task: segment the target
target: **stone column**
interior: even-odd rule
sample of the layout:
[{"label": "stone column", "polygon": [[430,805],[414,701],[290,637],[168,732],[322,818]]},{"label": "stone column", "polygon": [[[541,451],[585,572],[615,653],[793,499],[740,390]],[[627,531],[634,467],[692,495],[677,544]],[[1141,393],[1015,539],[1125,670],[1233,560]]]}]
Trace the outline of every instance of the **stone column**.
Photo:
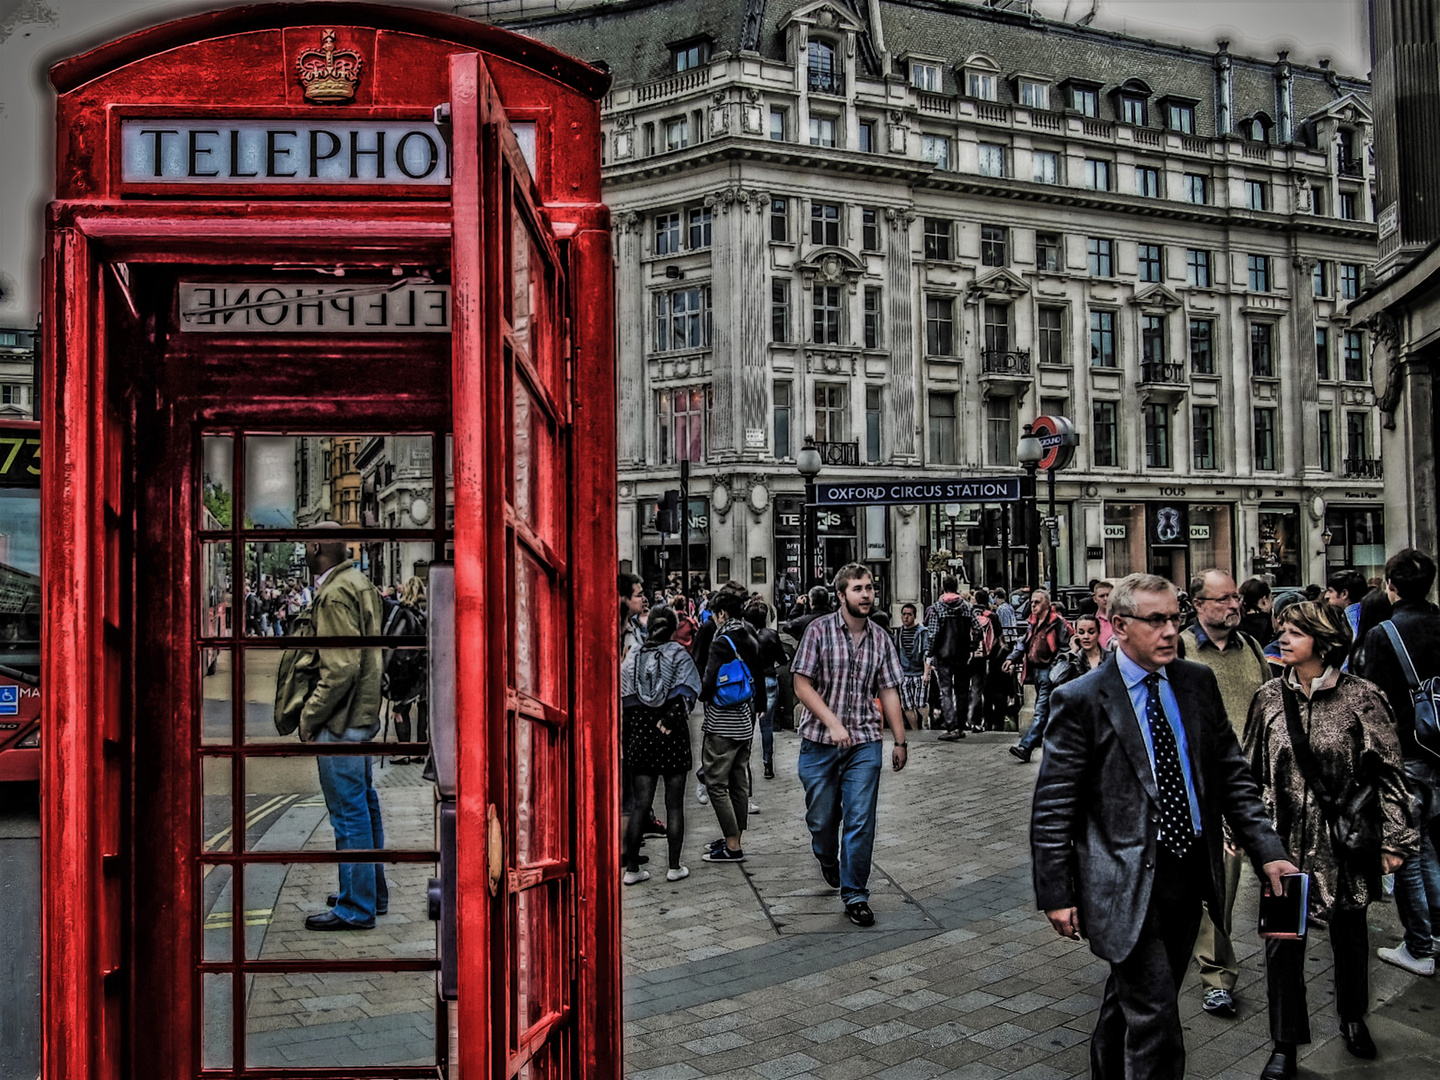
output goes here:
[{"label": "stone column", "polygon": [[[1315,360],[1315,341],[1316,327],[1312,275],[1318,260],[1314,257],[1297,255],[1292,259],[1291,302],[1290,323],[1293,355],[1297,366],[1296,377],[1283,380],[1285,403],[1281,415],[1291,420],[1285,424],[1284,439],[1286,460],[1298,462],[1293,474],[1299,477],[1318,472],[1320,464],[1319,422],[1307,422],[1306,418],[1315,417],[1318,404],[1318,372]],[[1334,340],[1328,342],[1333,365],[1337,360]]]},{"label": "stone column", "polygon": [[649,427],[649,411],[647,407],[646,348],[647,315],[642,266],[644,235],[644,217],[633,211],[617,213],[614,219],[616,263],[615,279],[616,297],[618,424],[618,461],[620,468],[643,467],[646,461],[646,434]]},{"label": "stone column", "polygon": [[708,461],[724,464],[735,459],[742,444],[737,434],[737,401],[739,394],[739,309],[744,292],[740,251],[740,215],[731,213],[737,197],[736,187],[726,187],[705,197],[704,204],[712,210],[711,287],[712,336],[711,351],[711,402]]},{"label": "stone column", "polygon": [[891,365],[891,383],[885,396],[885,427],[891,433],[892,459],[895,463],[913,464],[919,461],[916,442],[918,373],[917,364],[914,265],[911,242],[911,228],[916,216],[912,207],[886,208],[885,215],[889,225],[889,248],[886,255],[886,290],[888,294],[888,327]]},{"label": "stone column", "polygon": [[766,424],[768,401],[768,322],[769,278],[765,272],[768,258],[768,214],[771,198],[770,193],[740,190],[736,198],[738,222],[741,283],[737,283],[738,328],[740,445],[744,459],[759,461],[767,456]]}]

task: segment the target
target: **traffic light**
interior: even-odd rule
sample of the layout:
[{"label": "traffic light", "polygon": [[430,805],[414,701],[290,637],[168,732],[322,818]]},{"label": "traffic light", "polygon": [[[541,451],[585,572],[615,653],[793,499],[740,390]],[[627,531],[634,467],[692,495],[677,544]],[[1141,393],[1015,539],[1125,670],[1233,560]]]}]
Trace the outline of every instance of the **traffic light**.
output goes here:
[{"label": "traffic light", "polygon": [[674,534],[679,532],[680,518],[680,490],[672,489],[666,491],[658,503],[655,520],[656,530],[662,534]]}]

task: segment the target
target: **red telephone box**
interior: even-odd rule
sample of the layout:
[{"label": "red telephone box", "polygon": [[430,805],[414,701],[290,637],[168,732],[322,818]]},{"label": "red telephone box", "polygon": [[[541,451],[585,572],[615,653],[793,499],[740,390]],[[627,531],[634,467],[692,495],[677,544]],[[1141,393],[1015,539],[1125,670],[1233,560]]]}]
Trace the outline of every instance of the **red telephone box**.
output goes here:
[{"label": "red telephone box", "polygon": [[[269,4],[201,15],[139,32],[57,65],[57,198],[48,211],[43,502],[45,1080],[219,1077],[619,1076],[620,1022],[615,809],[614,390],[608,214],[600,202],[599,106],[608,78],[531,40],[460,18],[366,4]],[[427,886],[439,857],[435,788],[408,759],[424,756],[436,626],[423,630],[430,567],[454,562],[455,1001],[441,1000]],[[352,583],[347,620],[316,628],[313,604],[330,571]],[[297,685],[319,725],[288,734],[275,723],[276,698]]]}]

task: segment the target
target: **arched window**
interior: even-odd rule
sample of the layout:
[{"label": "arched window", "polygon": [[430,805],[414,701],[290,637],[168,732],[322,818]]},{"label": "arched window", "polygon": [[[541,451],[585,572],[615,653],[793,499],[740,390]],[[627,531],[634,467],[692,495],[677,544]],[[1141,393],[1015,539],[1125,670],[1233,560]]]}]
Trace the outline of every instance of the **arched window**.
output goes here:
[{"label": "arched window", "polygon": [[810,91],[828,94],[840,95],[844,93],[843,74],[834,46],[824,41],[812,39],[808,43],[808,86]]}]

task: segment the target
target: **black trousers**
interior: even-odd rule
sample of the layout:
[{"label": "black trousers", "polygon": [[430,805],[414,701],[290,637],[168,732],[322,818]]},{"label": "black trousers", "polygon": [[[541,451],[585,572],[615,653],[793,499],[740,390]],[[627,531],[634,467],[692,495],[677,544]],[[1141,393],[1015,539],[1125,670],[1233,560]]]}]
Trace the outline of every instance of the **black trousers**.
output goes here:
[{"label": "black trousers", "polygon": [[1185,1054],[1177,994],[1186,974],[1198,932],[1203,901],[1214,894],[1204,842],[1198,840],[1183,861],[1159,848],[1150,904],[1135,947],[1124,960],[1112,963],[1091,1045],[1091,1070],[1095,1080],[1182,1080],[1185,1073]]},{"label": "black trousers", "polygon": [[[1304,962],[1306,940],[1268,939],[1265,944],[1265,956],[1271,1037],[1276,1042],[1302,1044],[1311,1042]],[[1337,909],[1332,912],[1329,924],[1329,938],[1334,957],[1334,973],[1337,1010],[1341,1024],[1360,1022],[1368,1012],[1369,998],[1368,969],[1369,955],[1367,909]]]}]

